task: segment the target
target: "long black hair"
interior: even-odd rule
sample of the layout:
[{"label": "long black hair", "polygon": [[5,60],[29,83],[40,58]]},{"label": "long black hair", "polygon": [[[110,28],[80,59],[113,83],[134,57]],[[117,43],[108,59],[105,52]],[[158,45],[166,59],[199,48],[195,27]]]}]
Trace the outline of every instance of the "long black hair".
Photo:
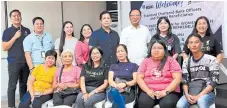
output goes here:
[{"label": "long black hair", "polygon": [[207,23],[208,28],[207,29],[206,34],[205,32],[205,36],[209,36],[213,35],[213,32],[212,32],[208,18],[204,16],[201,16],[197,18],[192,32],[191,34],[199,33],[198,32],[196,28],[197,24],[200,19],[204,19]]},{"label": "long black hair", "polygon": [[[73,26],[73,23],[70,21],[65,21],[63,24],[61,35],[60,40],[59,51],[60,55],[63,51],[63,47],[65,43],[65,39],[66,35],[64,30],[65,26],[65,25],[69,23]],[[74,37],[74,32],[72,32],[72,37]]]},{"label": "long black hair", "polygon": [[151,54],[152,48],[152,46],[156,43],[157,43],[163,46],[164,50],[164,54],[165,52],[164,56],[161,61],[158,67],[158,70],[161,71],[162,71],[163,67],[164,68],[166,61],[168,57],[168,52],[167,48],[165,44],[162,40],[155,40],[157,41],[152,41],[149,45],[148,49],[148,53],[147,58],[148,58],[152,57],[152,52]]},{"label": "long black hair", "polygon": [[79,41],[83,42],[85,39],[82,33],[83,32],[83,28],[86,26],[88,26],[91,30],[92,33],[93,31],[92,27],[88,24],[84,24],[81,28],[80,32],[80,36]]},{"label": "long black hair", "polygon": [[159,25],[163,19],[164,20],[168,23],[169,26],[167,36],[170,36],[171,38],[172,34],[172,29],[171,24],[168,18],[164,16],[165,17],[160,17],[157,22],[157,27],[156,34],[154,36],[155,39],[160,40],[160,34]]},{"label": "long black hair", "polygon": [[[127,54],[126,58],[128,63],[129,62],[131,61],[128,59],[128,51],[126,45],[122,44],[119,44],[116,48],[116,54],[117,56],[117,51],[118,47],[122,46],[125,51]],[[116,62],[119,63],[119,60]]]},{"label": "long black hair", "polygon": [[96,49],[100,52],[101,56],[99,67],[103,69],[104,69],[105,63],[103,57],[103,52],[101,48],[102,47],[96,46],[95,46],[91,48],[89,52],[89,59],[87,63],[86,63],[84,67],[86,71],[87,69],[89,71],[94,68],[94,63],[91,57],[92,52],[95,48]]}]

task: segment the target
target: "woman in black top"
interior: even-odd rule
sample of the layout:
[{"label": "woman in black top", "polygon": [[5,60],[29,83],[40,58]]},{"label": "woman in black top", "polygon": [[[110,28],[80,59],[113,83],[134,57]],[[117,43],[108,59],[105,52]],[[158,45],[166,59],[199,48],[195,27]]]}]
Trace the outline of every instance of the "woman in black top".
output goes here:
[{"label": "woman in black top", "polygon": [[[204,16],[199,16],[201,17],[197,18],[196,23],[195,21],[194,30],[193,28],[192,34],[196,33],[199,34],[202,38],[203,44],[202,51],[206,54],[212,55],[216,57],[219,64],[220,63],[221,63],[223,59],[223,51],[222,46],[220,41],[219,43],[213,34],[211,30],[210,24],[208,19]],[[188,37],[187,39],[184,46],[183,51],[183,56],[184,60],[187,59],[189,54],[191,53],[187,45],[188,45]]]},{"label": "woman in black top", "polygon": [[172,33],[172,29],[169,19],[166,17],[160,17],[157,22],[157,30],[156,34],[152,37],[150,43],[152,43],[152,42],[157,40],[161,40],[165,43],[168,50],[169,57],[170,56],[171,56],[175,59],[179,58],[178,57],[178,53],[179,54],[181,53],[180,42],[179,38],[174,34]]},{"label": "woman in black top", "polygon": [[83,67],[81,72],[80,83],[81,93],[79,93],[76,102],[77,102],[76,107],[77,108],[93,108],[95,104],[105,99],[105,90],[108,85],[107,77],[108,75],[108,69],[104,63],[104,61],[102,57],[103,56],[103,52],[100,47],[92,47],[89,53],[89,57],[90,57],[88,61]]}]

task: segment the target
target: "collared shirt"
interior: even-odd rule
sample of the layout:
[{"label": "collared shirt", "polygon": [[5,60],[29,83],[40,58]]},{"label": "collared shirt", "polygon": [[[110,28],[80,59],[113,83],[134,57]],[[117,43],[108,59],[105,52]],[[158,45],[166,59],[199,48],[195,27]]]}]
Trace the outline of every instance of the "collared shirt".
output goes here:
[{"label": "collared shirt", "polygon": [[120,41],[119,36],[117,32],[113,30],[110,30],[109,34],[108,32],[106,32],[101,26],[101,28],[93,32],[90,38],[89,43],[90,46],[99,46],[101,47],[104,54],[103,57],[108,66],[111,66],[109,65],[117,63],[116,52],[116,47],[118,46],[119,42]]},{"label": "collared shirt", "polygon": [[135,26],[130,25],[124,29],[123,30],[120,37],[120,44],[125,44],[128,50],[128,57],[130,61],[130,62],[137,63],[135,64],[140,65],[145,57],[147,56],[148,47],[147,46],[151,38],[151,35],[148,28],[147,27],[143,25],[139,25],[138,28],[133,27]]},{"label": "collared shirt", "polygon": [[[30,30],[27,28],[21,25],[21,35],[14,43],[10,49],[8,51],[8,58],[7,56],[8,63],[26,63],[25,55],[24,52],[23,45],[22,43],[25,38],[26,37],[30,34]],[[4,29],[2,40],[3,42],[7,42],[11,40],[14,36],[15,34],[20,28],[15,28],[12,24],[12,26],[8,28],[5,31]]]},{"label": "collared shirt", "polygon": [[44,58],[46,57],[42,57],[42,52],[46,53],[49,50],[53,49],[54,44],[53,41],[52,36],[48,33],[43,33],[42,36],[37,35],[36,33],[32,32],[31,34],[24,39],[23,44],[24,48],[24,52],[30,52],[31,54],[32,61],[33,65],[43,64],[44,62]]}]

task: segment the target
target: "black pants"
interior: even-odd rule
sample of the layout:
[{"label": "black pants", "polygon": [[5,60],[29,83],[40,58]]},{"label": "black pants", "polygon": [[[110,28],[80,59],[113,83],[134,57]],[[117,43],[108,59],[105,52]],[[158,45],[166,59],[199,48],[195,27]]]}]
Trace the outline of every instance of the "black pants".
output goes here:
[{"label": "black pants", "polygon": [[139,107],[137,108],[152,108],[157,104],[159,104],[160,108],[175,108],[177,103],[179,99],[179,93],[173,92],[164,97],[160,99],[155,99],[155,100],[153,99],[148,95],[144,92],[141,92],[141,93],[138,100],[138,105]]},{"label": "black pants", "polygon": [[66,105],[71,107],[72,105],[75,101],[77,97],[77,94],[70,95],[65,97],[60,96],[60,94],[58,93],[54,93],[53,98],[53,102],[54,106],[62,105]]},{"label": "black pants", "polygon": [[9,63],[8,66],[8,72],[9,78],[7,94],[8,96],[8,106],[11,107],[15,107],[15,93],[18,80],[19,78],[19,90],[20,98],[21,100],[23,96],[27,91],[27,83],[28,77],[30,72],[27,64],[25,63]]},{"label": "black pants", "polygon": [[[42,104],[46,102],[51,99],[52,99],[52,94],[48,94],[50,95],[43,95],[39,97],[35,97],[33,103],[32,104],[32,108],[41,108]],[[21,100],[20,104],[19,102],[19,107],[17,108],[31,108],[29,106],[31,103],[31,97],[29,92],[27,92],[23,97]]]}]

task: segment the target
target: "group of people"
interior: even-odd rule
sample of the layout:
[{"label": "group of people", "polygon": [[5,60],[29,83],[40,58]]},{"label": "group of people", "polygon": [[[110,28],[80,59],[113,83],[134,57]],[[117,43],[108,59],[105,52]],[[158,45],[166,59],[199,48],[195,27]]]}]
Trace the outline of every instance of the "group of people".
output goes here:
[{"label": "group of people", "polygon": [[[84,24],[80,31],[80,39],[74,38],[73,25],[69,20],[63,23],[61,36],[54,43],[51,34],[44,32],[44,20],[40,17],[35,17],[32,21],[35,30],[31,33],[29,29],[21,25],[21,12],[18,10],[12,10],[9,15],[13,24],[3,32],[2,43],[3,50],[8,51],[8,70],[9,74],[8,91],[8,107],[15,108],[15,92],[18,79],[19,79],[20,103],[18,108],[29,108],[30,104],[34,108],[41,108],[42,104],[51,99],[53,99],[54,106],[63,105],[71,106],[76,102],[76,108],[93,108],[95,104],[106,99],[110,100],[115,92],[120,94],[119,99],[125,104],[132,103],[135,99],[139,108],[150,108],[158,104],[162,108],[187,108],[191,105],[196,104],[201,108],[208,108],[215,100],[215,95],[214,90],[217,84],[219,75],[219,63],[221,63],[223,58],[223,52],[221,44],[216,40],[214,35],[211,30],[209,20],[204,16],[199,17],[196,21],[193,31],[187,38],[183,51],[181,51],[179,38],[173,33],[169,19],[166,17],[160,17],[157,22],[157,33],[152,37],[147,27],[139,24],[141,17],[141,11],[137,9],[132,9],[129,14],[131,25],[124,29],[119,37],[118,33],[110,28],[111,20],[111,14],[107,11],[100,12],[100,18],[101,28],[95,31],[92,28],[89,24]],[[177,60],[182,52],[183,54],[183,64],[179,64]],[[180,95],[180,83],[182,83],[183,92],[183,96]],[[115,106],[121,106],[112,99]],[[139,92],[136,92],[136,88],[139,88]],[[29,73],[31,78],[28,79]]]}]

